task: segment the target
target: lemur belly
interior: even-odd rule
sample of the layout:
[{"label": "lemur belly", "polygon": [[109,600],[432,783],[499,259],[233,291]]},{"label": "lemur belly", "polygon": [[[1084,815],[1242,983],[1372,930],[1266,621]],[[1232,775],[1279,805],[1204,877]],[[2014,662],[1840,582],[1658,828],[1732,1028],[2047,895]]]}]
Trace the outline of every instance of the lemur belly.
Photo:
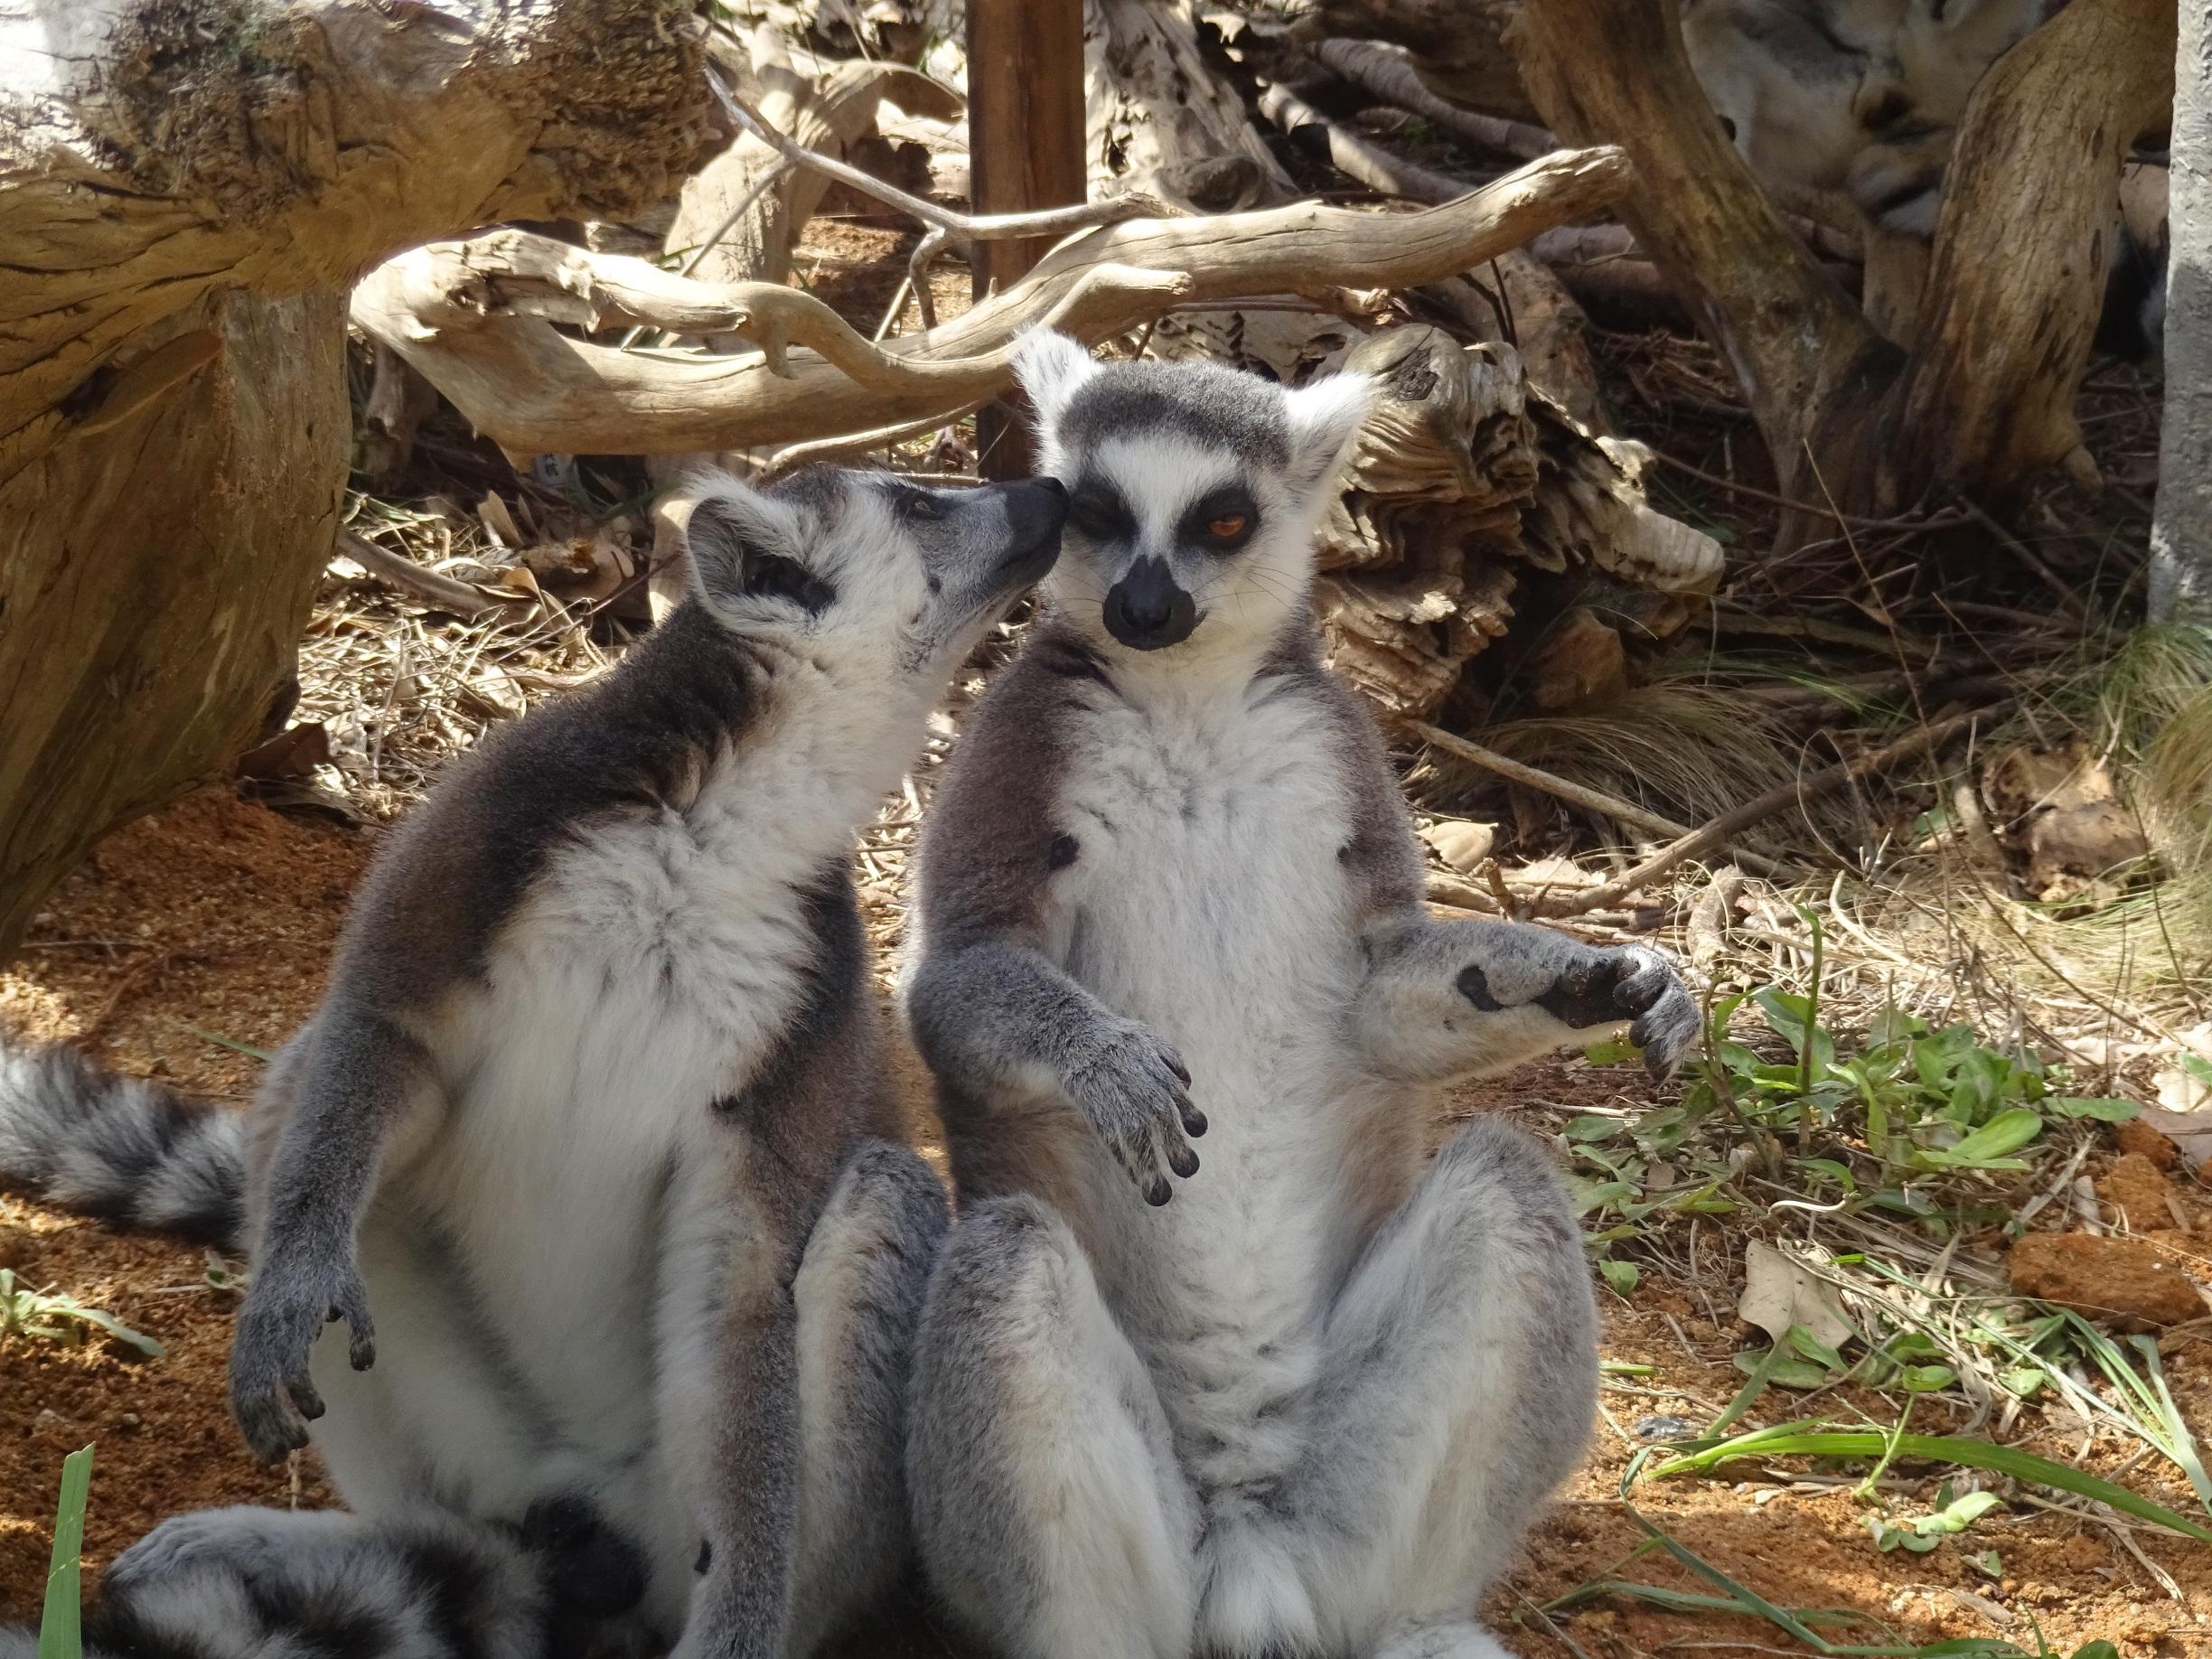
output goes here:
[{"label": "lemur belly", "polygon": [[566,847],[505,930],[491,965],[489,988],[455,1014],[453,1048],[475,1058],[446,1080],[454,1105],[434,1139],[398,1175],[394,1204],[378,1206],[384,1224],[405,1226],[412,1211],[438,1227],[488,1336],[496,1342],[541,1441],[542,1482],[579,1463],[621,1511],[676,1525],[658,1513],[675,1501],[657,1458],[655,1275],[666,1184],[679,1157],[717,1132],[712,1105],[746,1082],[792,1013],[814,943],[804,926],[801,895],[818,863],[755,840],[737,857],[724,838],[744,836],[742,818],[707,832],[680,819],[610,825]]},{"label": "lemur belly", "polygon": [[1114,1010],[1145,1021],[1179,1049],[1193,1076],[1192,1097],[1207,1120],[1199,1173],[1154,1210],[1101,1151],[1091,1173],[1087,1233],[1105,1243],[1096,1266],[1105,1295],[1154,1373],[1187,1467],[1204,1493],[1274,1480],[1297,1462],[1303,1398],[1315,1373],[1322,1296],[1345,1271],[1352,1245],[1342,1191],[1347,1114],[1333,1108],[1359,1080],[1345,1074],[1340,1019],[1361,970],[1337,851],[1349,831],[1325,735],[1308,710],[1279,700],[1223,720],[1143,718],[1124,708],[1097,717],[1079,774],[1066,780],[1059,801],[1080,855],[1052,889],[1065,967]]}]

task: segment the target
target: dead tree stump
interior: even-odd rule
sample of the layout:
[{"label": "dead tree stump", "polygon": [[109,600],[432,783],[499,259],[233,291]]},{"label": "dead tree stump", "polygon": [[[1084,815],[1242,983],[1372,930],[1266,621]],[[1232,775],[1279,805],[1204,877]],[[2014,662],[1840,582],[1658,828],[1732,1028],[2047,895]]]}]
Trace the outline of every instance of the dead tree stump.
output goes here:
[{"label": "dead tree stump", "polygon": [[9,323],[0,345],[0,956],[11,950],[53,884],[110,828],[219,770],[287,702],[294,649],[336,527],[351,440],[342,366],[347,287],[360,272],[403,246],[502,219],[607,215],[671,195],[708,140],[702,44],[693,23],[660,0],[447,0],[440,8],[343,0],[31,0],[0,18],[0,266],[9,269]]}]

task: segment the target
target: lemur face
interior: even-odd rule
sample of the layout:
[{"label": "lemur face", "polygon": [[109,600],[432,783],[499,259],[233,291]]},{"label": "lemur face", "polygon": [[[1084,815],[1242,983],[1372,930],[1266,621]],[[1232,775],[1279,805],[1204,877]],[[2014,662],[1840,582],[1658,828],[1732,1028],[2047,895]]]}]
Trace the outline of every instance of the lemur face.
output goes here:
[{"label": "lemur face", "polygon": [[942,679],[1017,595],[1046,574],[1058,554],[1067,501],[1061,484],[1047,478],[954,491],[918,487],[893,474],[820,466],[801,472],[760,492],[723,473],[708,480],[687,529],[693,591],[712,614],[731,631],[786,644],[825,664],[872,675]]},{"label": "lemur face", "polygon": [[1228,369],[1197,364],[1100,364],[1072,339],[1043,332],[1026,341],[1016,364],[1021,383],[1037,410],[1043,467],[1069,490],[1068,553],[1045,588],[1055,608],[1096,638],[1137,651],[1279,638],[1287,619],[1309,603],[1313,527],[1367,410],[1371,389],[1364,377],[1338,375],[1296,391]]}]

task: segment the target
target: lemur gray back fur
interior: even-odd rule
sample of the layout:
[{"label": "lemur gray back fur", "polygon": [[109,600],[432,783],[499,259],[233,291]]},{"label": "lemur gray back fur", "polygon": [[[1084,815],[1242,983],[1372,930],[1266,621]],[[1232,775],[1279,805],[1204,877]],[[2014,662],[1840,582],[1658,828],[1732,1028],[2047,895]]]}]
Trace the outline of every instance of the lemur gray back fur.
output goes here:
[{"label": "lemur gray back fur", "polygon": [[1022,651],[970,716],[925,824],[903,985],[907,1017],[937,1082],[963,1215],[933,1279],[917,1353],[910,1463],[920,1544],[936,1593],[1008,1654],[1181,1656],[1198,1652],[1497,1655],[1471,1609],[1587,1434],[1595,1391],[1594,1310],[1570,1209],[1537,1144],[1496,1121],[1467,1127],[1425,1165],[1428,1115],[1446,1083],[1505,1067],[1588,1030],[1631,1023],[1656,1070],[1670,1066],[1697,1026],[1688,993],[1651,951],[1595,950],[1543,929],[1429,920],[1414,839],[1379,736],[1361,705],[1323,669],[1309,604],[1313,526],[1365,410],[1366,388],[1342,376],[1295,391],[1207,366],[1102,365],[1049,334],[1025,346],[1020,378],[1037,408],[1045,466],[1070,489],[1068,544]]},{"label": "lemur gray back fur", "polygon": [[[318,1013],[272,1063],[257,1108],[245,1195],[255,1270],[232,1348],[232,1399],[249,1446],[270,1459],[314,1439],[345,1503],[372,1526],[355,1537],[370,1576],[390,1525],[444,1510],[511,1534],[550,1563],[553,1605],[625,1617],[639,1638],[690,1658],[800,1655],[896,1579],[908,1551],[899,1470],[906,1347],[945,1216],[942,1188],[895,1134],[848,860],[854,827],[898,781],[951,670],[1056,553],[1063,492],[1035,483],[935,492],[880,475],[822,470],[763,492],[709,477],[689,525],[693,596],[598,684],[489,737],[391,835],[355,903]],[[105,1201],[121,1175],[167,1168],[149,1138],[193,1155],[202,1189],[233,1179],[225,1134],[53,1055],[10,1064],[32,1085],[0,1093],[0,1147],[14,1174],[58,1195]],[[76,1139],[53,1127],[71,1083],[82,1107]],[[252,1540],[235,1522],[210,1517],[208,1537]],[[159,1224],[178,1210],[140,1206],[127,1218]]]}]

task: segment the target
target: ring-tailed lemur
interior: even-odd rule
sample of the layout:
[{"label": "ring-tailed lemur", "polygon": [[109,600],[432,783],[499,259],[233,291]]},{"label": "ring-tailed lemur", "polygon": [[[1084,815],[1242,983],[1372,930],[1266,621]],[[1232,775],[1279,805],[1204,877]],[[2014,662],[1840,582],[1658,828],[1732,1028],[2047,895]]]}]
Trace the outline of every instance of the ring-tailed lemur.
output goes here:
[{"label": "ring-tailed lemur", "polygon": [[[909,765],[951,670],[1056,555],[1065,492],[1049,481],[935,492],[880,474],[821,469],[759,494],[727,478],[703,493],[688,529],[694,595],[601,682],[497,734],[461,760],[390,837],[353,906],[319,1012],[272,1063],[258,1101],[244,1182],[254,1266],[231,1349],[231,1398],[248,1444],[267,1460],[314,1441],[348,1507],[372,1519],[434,1504],[511,1526],[554,1500],[594,1518],[596,1544],[568,1549],[595,1575],[632,1561],[638,1625],[683,1656],[801,1654],[897,1574],[909,1549],[899,1471],[907,1347],[946,1211],[942,1186],[895,1133],[848,862],[855,828]],[[65,1061],[17,1058],[0,1101],[0,1169],[58,1196],[167,1226],[225,1233],[240,1188],[236,1145],[211,1124],[184,1134],[158,1092],[124,1090],[88,1116]]]},{"label": "ring-tailed lemur", "polygon": [[1310,609],[1313,525],[1369,400],[1364,381],[1339,376],[1295,391],[1212,366],[1099,366],[1066,339],[1031,340],[1018,362],[1052,471],[1071,489],[1069,546],[1023,648],[970,717],[926,820],[903,1000],[944,1111],[961,1214],[933,1278],[916,1354],[908,1474],[925,1571],[950,1611],[1013,1655],[1498,1654],[1472,1608],[1586,1440],[1597,1392],[1596,1315],[1574,1214],[1540,1144],[1495,1118],[1461,1128],[1423,1169],[1424,1132],[1441,1084],[1505,1068],[1593,1029],[1627,1025],[1663,1073],[1698,1029],[1696,1008],[1669,966],[1648,949],[1597,950],[1539,927],[1429,918],[1416,845],[1378,732],[1322,664]]},{"label": "ring-tailed lemur", "polygon": [[[1803,206],[1824,192],[1842,192],[1870,221],[1922,240],[1933,237],[1958,122],[1976,85],[1997,60],[2057,11],[2064,0],[1682,0],[1682,27],[1692,67],[1739,152],[1767,189],[1787,205]],[[2116,220],[2099,346],[2131,357],[2157,356],[2162,349],[2166,242],[2162,224]]]}]

